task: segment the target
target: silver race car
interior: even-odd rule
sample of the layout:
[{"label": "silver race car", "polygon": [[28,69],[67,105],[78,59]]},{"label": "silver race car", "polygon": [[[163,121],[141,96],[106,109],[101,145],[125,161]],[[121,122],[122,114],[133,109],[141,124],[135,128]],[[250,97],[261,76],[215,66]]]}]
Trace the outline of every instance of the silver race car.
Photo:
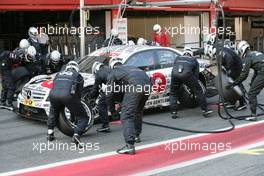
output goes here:
[{"label": "silver race car", "polygon": [[[90,101],[87,95],[94,83],[95,79],[91,71],[91,67],[95,61],[99,61],[105,63],[106,65],[113,60],[118,60],[124,65],[129,65],[138,67],[146,71],[146,72],[152,79],[155,86],[155,90],[150,95],[145,107],[147,109],[152,108],[169,106],[170,79],[172,67],[175,59],[181,54],[181,52],[172,48],[153,46],[139,46],[135,45],[133,46],[121,45],[119,46],[114,46],[102,48],[95,51],[89,55],[81,59],[77,60],[79,64],[81,73],[84,78],[84,87],[82,95],[83,103],[90,118],[87,130],[92,126],[94,119],[98,118],[97,107],[90,107]],[[48,95],[52,86],[52,80],[56,74],[51,75],[42,75],[32,78],[23,88],[21,92],[18,96],[17,107],[20,115],[29,118],[46,121],[48,116],[50,103]],[[200,83],[205,93],[207,88],[207,90],[216,90],[213,86],[213,80],[214,76],[210,73],[210,70],[206,69],[206,65],[209,65],[209,60],[202,59],[198,59],[200,66]],[[72,128],[74,125],[74,117],[71,116],[69,111],[65,108],[64,112],[62,112],[58,123],[59,130],[68,135],[72,135]],[[180,91],[182,91],[181,97],[179,97],[179,102],[185,106],[190,107],[195,107],[197,103],[194,96],[187,86],[183,85]]]}]

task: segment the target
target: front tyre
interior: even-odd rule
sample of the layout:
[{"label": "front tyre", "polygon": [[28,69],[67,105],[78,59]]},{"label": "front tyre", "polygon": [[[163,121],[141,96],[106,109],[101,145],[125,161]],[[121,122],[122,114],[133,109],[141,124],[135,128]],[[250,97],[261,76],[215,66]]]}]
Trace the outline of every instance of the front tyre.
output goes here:
[{"label": "front tyre", "polygon": [[[58,120],[58,124],[57,125],[59,130],[64,134],[68,136],[73,136],[74,132],[74,128],[76,127],[76,120],[74,116],[72,115],[71,114],[69,110],[65,107],[63,112],[61,112]],[[89,106],[88,103],[81,101],[88,117],[88,121],[87,126],[84,132],[84,133],[88,131],[92,126],[94,122],[94,116],[92,114],[92,110]]]}]

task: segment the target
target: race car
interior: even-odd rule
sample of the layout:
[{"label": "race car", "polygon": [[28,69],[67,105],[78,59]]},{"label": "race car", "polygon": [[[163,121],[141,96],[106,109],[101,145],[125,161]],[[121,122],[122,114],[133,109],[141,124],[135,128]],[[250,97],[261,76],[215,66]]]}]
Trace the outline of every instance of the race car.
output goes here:
[{"label": "race car", "polygon": [[[146,71],[147,74],[152,78],[153,82],[156,86],[156,88],[150,95],[145,107],[147,109],[152,108],[169,106],[170,79],[172,67],[175,60],[182,53],[175,49],[167,47],[151,46],[139,46],[135,45],[133,46],[122,45],[116,46],[105,47],[97,50],[82,59],[76,60],[79,64],[81,73],[84,78],[84,89],[82,95],[83,103],[90,118],[88,128],[92,125],[94,118],[97,118],[97,106],[91,108],[89,103],[90,101],[87,95],[94,83],[95,79],[93,74],[91,74],[91,67],[95,61],[99,61],[105,63],[106,65],[113,60],[119,60],[124,65],[136,66]],[[52,81],[56,74],[51,75],[42,75],[32,78],[23,88],[18,97],[17,106],[19,114],[25,117],[41,120],[47,120],[50,105],[48,96],[52,85]],[[209,64],[209,60],[202,59],[198,59],[200,66],[200,83],[205,93],[207,88],[212,87],[213,76],[205,67]],[[74,126],[74,118],[65,107],[65,111],[62,113],[58,123],[59,128],[63,128],[65,134],[72,135],[72,130],[69,126]],[[182,94],[179,98],[180,103],[188,107],[195,107],[197,103],[194,96],[186,86],[181,87]]]}]

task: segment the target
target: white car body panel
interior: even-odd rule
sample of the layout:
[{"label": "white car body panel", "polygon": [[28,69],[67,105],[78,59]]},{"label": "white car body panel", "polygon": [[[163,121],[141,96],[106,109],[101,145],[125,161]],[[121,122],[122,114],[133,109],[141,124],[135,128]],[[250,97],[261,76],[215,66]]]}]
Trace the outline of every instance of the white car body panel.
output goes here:
[{"label": "white car body panel", "polygon": [[[23,88],[21,92],[18,97],[18,104],[17,102],[18,109],[20,105],[29,106],[36,108],[44,109],[47,116],[49,113],[49,108],[50,104],[48,100],[47,101],[50,90],[49,83],[53,83],[50,81],[54,78],[56,74],[51,75],[43,75],[37,76],[31,79]],[[122,63],[125,63],[130,56],[140,51],[150,50],[155,49],[164,49],[164,47],[152,46],[127,46],[114,46],[109,48],[105,47],[93,52],[88,56],[111,56],[111,58],[118,58],[122,60]],[[152,108],[156,107],[169,106],[169,98],[168,94],[170,90],[170,81],[172,66],[167,68],[149,71],[145,72],[150,76],[153,76],[153,74],[159,74],[164,75],[166,82],[166,88],[164,92],[152,92],[146,104],[145,108]],[[93,75],[88,73],[81,73],[84,78],[84,87],[93,86],[95,79]],[[200,71],[204,71],[205,65],[209,64],[209,60],[198,59],[200,66]],[[181,55],[181,52],[172,48],[165,48],[176,53]],[[30,106],[29,100],[34,101]]]}]

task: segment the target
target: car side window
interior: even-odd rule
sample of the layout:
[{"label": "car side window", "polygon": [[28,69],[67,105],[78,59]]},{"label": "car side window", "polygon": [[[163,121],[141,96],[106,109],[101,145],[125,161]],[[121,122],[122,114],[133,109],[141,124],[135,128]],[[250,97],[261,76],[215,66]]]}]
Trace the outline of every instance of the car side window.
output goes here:
[{"label": "car side window", "polygon": [[172,67],[176,58],[176,57],[180,56],[178,54],[172,51],[168,50],[157,50],[156,52],[158,60],[159,65],[158,67],[159,69],[162,68],[160,69],[165,68]]},{"label": "car side window", "polygon": [[131,66],[135,66],[141,68],[143,70],[147,71],[154,70],[155,68],[155,52],[152,50],[147,50],[149,51],[145,51],[137,53],[133,55],[129,58],[128,59],[124,64],[125,65]]}]

